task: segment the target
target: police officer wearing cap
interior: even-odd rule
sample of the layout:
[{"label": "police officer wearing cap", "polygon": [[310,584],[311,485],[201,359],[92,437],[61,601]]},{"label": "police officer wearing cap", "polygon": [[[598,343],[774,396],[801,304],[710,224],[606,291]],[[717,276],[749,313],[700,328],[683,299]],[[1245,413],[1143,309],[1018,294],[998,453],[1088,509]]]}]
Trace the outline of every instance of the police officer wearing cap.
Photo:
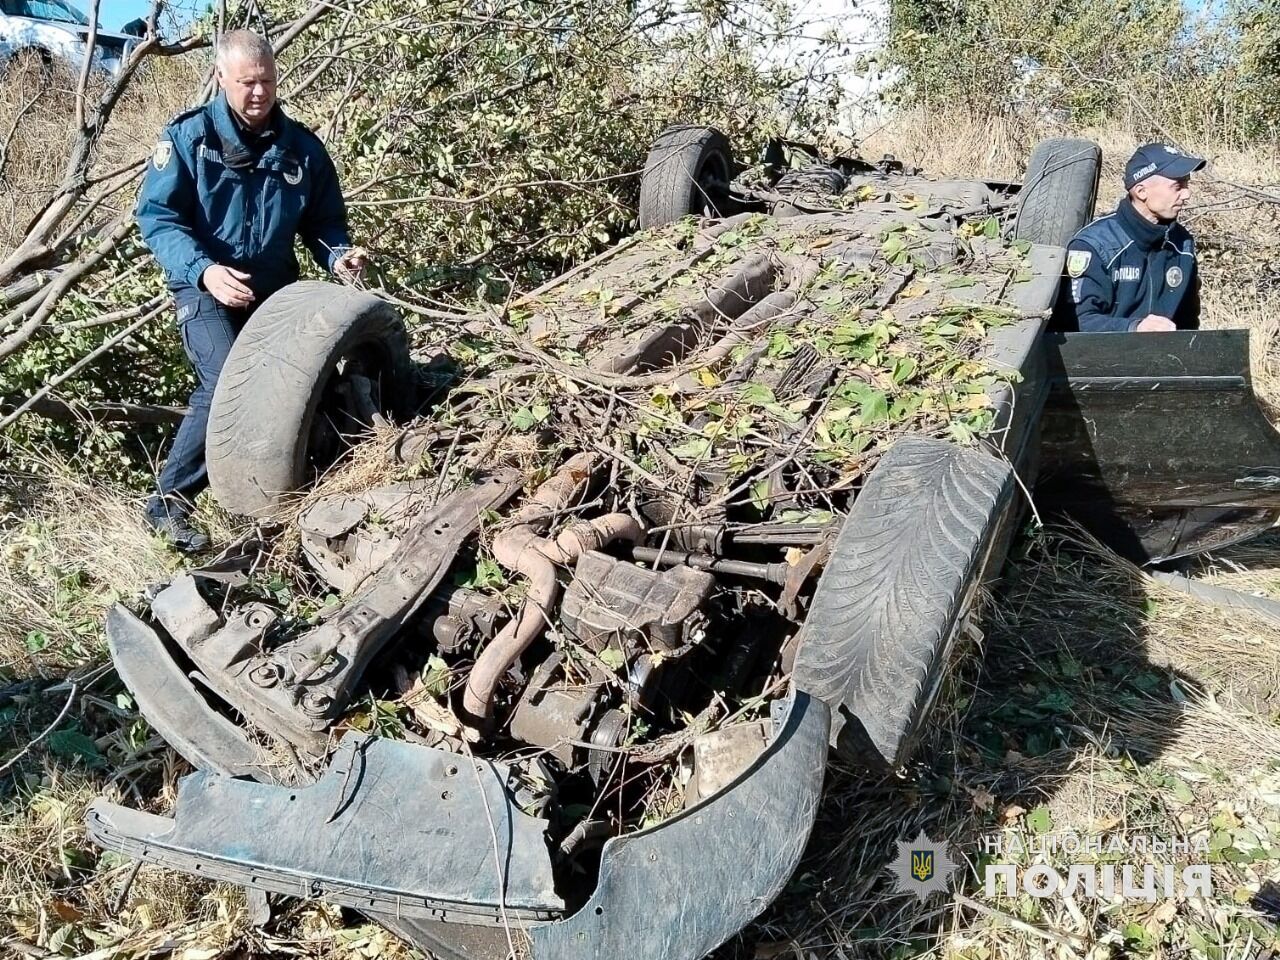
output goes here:
[{"label": "police officer wearing cap", "polygon": [[1200,308],[1199,288],[1194,239],[1177,219],[1190,195],[1190,175],[1204,167],[1206,161],[1157,142],[1139,148],[1127,164],[1124,178],[1127,194],[1114,213],[1098,219],[1081,229],[1069,243],[1063,289],[1059,295],[1056,326],[1090,332],[1148,332],[1198,328]]},{"label": "police officer wearing cap", "polygon": [[284,114],[276,98],[277,70],[270,43],[248,30],[227,32],[218,42],[215,67],[220,93],[210,104],[180,114],[164,130],[149,163],[136,214],[142,236],[163,269],[175,301],[181,340],[199,381],[159,479],[159,492],[147,504],[148,521],[182,550],[198,550],[208,545],[208,538],[189,525],[190,499],[207,484],[204,448],[210,405],[216,382],[234,340],[255,308],[275,291],[299,278],[294,243],[299,236],[319,265],[343,279],[356,278],[367,262],[363,251],[351,247],[344,204],[334,166],[322,143],[309,129]]}]

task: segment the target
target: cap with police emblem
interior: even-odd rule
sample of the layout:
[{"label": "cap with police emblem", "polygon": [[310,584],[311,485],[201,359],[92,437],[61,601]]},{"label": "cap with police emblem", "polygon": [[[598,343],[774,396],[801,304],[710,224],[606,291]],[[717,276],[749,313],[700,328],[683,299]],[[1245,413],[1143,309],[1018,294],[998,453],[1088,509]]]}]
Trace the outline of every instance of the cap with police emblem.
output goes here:
[{"label": "cap with police emblem", "polygon": [[1137,184],[1150,177],[1157,174],[1173,179],[1179,179],[1203,168],[1207,164],[1204,159],[1185,154],[1170,146],[1160,143],[1150,143],[1138,148],[1127,163],[1124,178],[1125,187],[1130,190]]}]

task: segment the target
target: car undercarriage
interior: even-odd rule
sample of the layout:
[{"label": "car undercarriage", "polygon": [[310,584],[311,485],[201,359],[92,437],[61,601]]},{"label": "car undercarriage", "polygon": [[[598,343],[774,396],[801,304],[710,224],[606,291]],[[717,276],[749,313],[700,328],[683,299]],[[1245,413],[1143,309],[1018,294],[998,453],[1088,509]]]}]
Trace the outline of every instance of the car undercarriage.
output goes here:
[{"label": "car undercarriage", "polygon": [[[678,176],[650,157],[641,217],[663,221],[508,306],[456,317],[449,342],[422,345],[409,418],[397,372],[409,338],[390,305],[364,292],[307,281],[282,290],[252,317],[220,381],[210,428],[210,479],[227,508],[264,518],[253,534],[108,619],[112,658],[147,718],[192,765],[171,818],[100,802],[90,811],[89,832],[104,847],[256,891],[327,899],[364,912],[441,957],[702,957],[766,908],[797,868],[811,829],[830,749],[865,767],[901,769],[929,714],[957,639],[976,630],[985,585],[996,576],[1038,476],[1045,482],[1041,507],[1090,514],[1101,537],[1120,529],[1137,540],[1141,560],[1178,555],[1273,524],[1280,502],[1260,479],[1278,446],[1268,425],[1242,428],[1230,455],[1201,469],[1207,494],[1185,503],[1143,474],[1132,437],[1100,463],[1090,452],[1111,442],[1081,427],[1093,402],[1164,403],[1181,374],[1102,370],[1105,344],[1057,345],[1044,334],[1063,264],[1057,235],[1040,237],[1016,184],[927,180],[894,164],[831,163],[727,176],[703,127],[664,134]],[[1223,341],[1206,388],[1255,404],[1232,344]],[[375,436],[333,470],[314,451],[371,426]],[[1095,167],[1060,188],[1096,187]],[[251,414],[274,397],[280,417]],[[309,342],[320,359],[300,375]]]}]

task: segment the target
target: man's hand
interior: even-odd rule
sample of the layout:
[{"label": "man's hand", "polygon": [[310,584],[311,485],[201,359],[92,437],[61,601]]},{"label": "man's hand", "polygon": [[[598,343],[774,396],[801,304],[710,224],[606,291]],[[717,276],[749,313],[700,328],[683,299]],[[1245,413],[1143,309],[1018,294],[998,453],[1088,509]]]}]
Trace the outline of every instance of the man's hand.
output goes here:
[{"label": "man's hand", "polygon": [[346,281],[358,281],[369,262],[368,252],[362,247],[356,246],[347,250],[334,261],[334,273],[337,278]]},{"label": "man's hand", "polygon": [[1135,332],[1158,332],[1173,331],[1177,329],[1175,323],[1170,319],[1161,315],[1150,314],[1139,322],[1135,328]]},{"label": "man's hand", "polygon": [[255,298],[253,292],[244,282],[250,280],[250,274],[224,266],[215,264],[205,269],[201,277],[201,282],[206,290],[220,303],[226,306],[237,308],[246,307],[253,303]]}]

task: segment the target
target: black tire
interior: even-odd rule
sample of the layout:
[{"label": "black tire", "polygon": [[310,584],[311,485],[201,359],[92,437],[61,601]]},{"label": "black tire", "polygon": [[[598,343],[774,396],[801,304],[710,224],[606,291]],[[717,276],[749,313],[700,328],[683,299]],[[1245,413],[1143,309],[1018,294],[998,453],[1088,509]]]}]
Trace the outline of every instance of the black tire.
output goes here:
[{"label": "black tire", "polygon": [[719,217],[727,214],[728,187],[733,175],[733,162],[730,144],[724,134],[714,128],[680,125],[666,128],[656,139],[647,156],[641,182],[639,223],[641,230],[669,223],[691,214]]},{"label": "black tire", "polygon": [[909,756],[938,689],[954,637],[986,567],[998,547],[1000,521],[1012,506],[1013,477],[1010,465],[982,451],[931,438],[911,437],[898,441],[875,468],[841,528],[802,627],[793,676],[795,687],[826,702],[832,711],[831,743],[846,757],[870,768],[900,767]]},{"label": "black tire", "polygon": [[1069,138],[1056,138],[1041,141],[1032,152],[1020,194],[1014,232],[1015,238],[1028,240],[1035,243],[1065,247],[1077,231],[1092,220],[1096,201],[1101,165],[1101,148],[1093,141]]},{"label": "black tire", "polygon": [[359,431],[362,425],[340,401],[344,378],[358,371],[372,382],[371,400],[382,413],[403,411],[413,390],[408,336],[403,321],[389,305],[368,293],[321,281],[302,281],[283,288],[261,305],[235,340],[214,391],[206,441],[206,456],[210,486],[219,503],[234,514],[270,515],[287,496],[305,486],[340,456],[344,438]]}]

